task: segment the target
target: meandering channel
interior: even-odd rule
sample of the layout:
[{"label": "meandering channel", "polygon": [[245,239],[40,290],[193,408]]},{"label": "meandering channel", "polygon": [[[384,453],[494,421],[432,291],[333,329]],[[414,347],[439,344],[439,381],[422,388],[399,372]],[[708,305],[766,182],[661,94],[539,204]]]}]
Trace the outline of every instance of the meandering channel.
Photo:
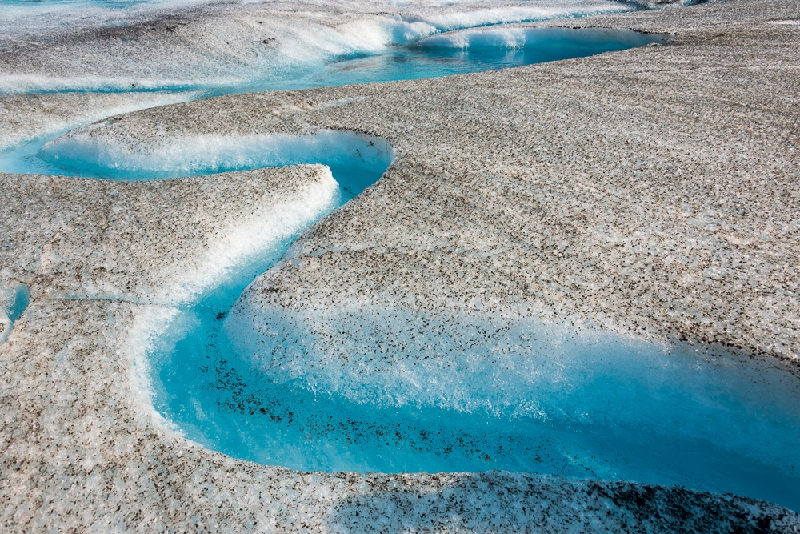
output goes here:
[{"label": "meandering channel", "polygon": [[[239,138],[194,137],[172,140],[158,151],[143,154],[97,139],[62,138],[38,141],[4,155],[3,170],[131,180],[161,179],[301,163],[326,163],[340,186],[329,205],[243,268],[236,280],[206,290],[200,298],[171,309],[169,322],[150,356],[155,408],[193,440],[237,458],[311,471],[471,471],[499,469],[585,478],[622,479],[737,493],[800,509],[800,380],[778,363],[725,352],[715,348],[650,343],[607,332],[577,330],[568,325],[539,323],[522,318],[510,320],[487,313],[445,315],[404,309],[371,307],[306,314],[258,307],[240,294],[253,278],[276,264],[303,230],[377,181],[390,165],[395,154],[385,140],[347,132],[323,131],[307,136],[264,135]],[[450,59],[475,57],[475,70],[532,63],[530,29],[520,46],[508,47],[509,31],[438,36],[403,54],[420,54],[431,68],[424,75],[451,74]],[[402,78],[403,66],[393,57],[352,59],[354,69],[331,76],[332,83]],[[573,56],[621,48],[602,45],[588,45],[573,33]],[[623,48],[654,40],[616,31]],[[253,328],[253,322],[272,326],[269,336]]]}]

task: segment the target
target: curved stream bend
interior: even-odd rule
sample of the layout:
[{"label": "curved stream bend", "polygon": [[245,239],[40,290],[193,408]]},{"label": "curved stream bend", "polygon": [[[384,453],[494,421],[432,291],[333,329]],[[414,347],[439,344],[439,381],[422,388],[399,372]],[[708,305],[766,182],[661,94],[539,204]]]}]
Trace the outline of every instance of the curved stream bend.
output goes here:
[{"label": "curved stream bend", "polygon": [[188,137],[172,140],[143,154],[90,136],[66,137],[46,145],[41,158],[77,173],[133,180],[319,161],[330,165],[340,189],[302,221],[287,212],[293,226],[277,233],[270,245],[245,262],[237,282],[210,288],[189,305],[151,316],[160,341],[149,352],[155,408],[193,440],[237,458],[311,471],[470,471],[501,469],[586,478],[623,479],[737,493],[800,508],[800,381],[778,365],[699,347],[657,345],[614,334],[490,313],[448,314],[371,305],[312,312],[278,308],[263,299],[262,276],[235,302],[249,281],[275,264],[302,230],[376,181],[393,160],[393,151],[385,140],[346,132],[322,131],[310,136]]},{"label": "curved stream bend", "polygon": [[[699,490],[730,491],[800,509],[800,381],[777,364],[716,352],[707,347],[661,346],[613,334],[486,313],[447,314],[372,305],[312,312],[277,308],[261,297],[260,278],[235,302],[246,285],[276,262],[303,230],[377,180],[393,161],[393,151],[385,140],[346,132],[322,131],[310,136],[259,135],[244,137],[195,136],[172,139],[140,152],[93,135],[67,135],[43,146],[37,157],[15,162],[41,172],[133,180],[176,177],[302,163],[327,163],[338,184],[301,215],[285,212],[287,223],[261,244],[257,254],[237,257],[237,278],[218,287],[213,280],[189,301],[176,300],[176,307],[144,310],[141,317],[142,336],[130,339],[135,349],[148,351],[155,408],[193,440],[234,457],[304,470],[357,471],[467,471],[503,469],[588,478],[624,479],[663,484],[682,484]],[[159,338],[153,347],[144,342],[155,331]]]}]

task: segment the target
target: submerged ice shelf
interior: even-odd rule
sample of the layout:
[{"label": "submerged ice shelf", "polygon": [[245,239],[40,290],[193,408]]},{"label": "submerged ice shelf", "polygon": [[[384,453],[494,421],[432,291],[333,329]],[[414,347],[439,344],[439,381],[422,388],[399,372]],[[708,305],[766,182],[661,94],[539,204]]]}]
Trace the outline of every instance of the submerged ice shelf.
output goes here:
[{"label": "submerged ice shelf", "polygon": [[652,344],[605,332],[572,330],[569,326],[480,314],[452,315],[376,307],[303,313],[261,307],[247,292],[228,317],[200,308],[177,315],[151,356],[156,408],[195,441],[238,458],[307,471],[424,472],[506,470],[575,477],[683,485],[698,490],[725,491],[776,502],[794,509],[800,507],[800,381],[781,366],[697,347]]},{"label": "submerged ice shelf", "polygon": [[[191,439],[234,457],[303,470],[352,471],[472,471],[502,469],[587,478],[624,479],[738,493],[800,509],[800,381],[780,365],[701,347],[653,344],[614,334],[491,314],[432,313],[372,305],[313,313],[273,308],[258,299],[257,282],[236,301],[253,278],[277,263],[301,231],[375,182],[391,163],[394,154],[386,141],[346,132],[322,131],[310,136],[265,135],[233,138],[205,136],[170,138],[146,154],[97,138],[68,136],[8,155],[0,164],[6,170],[129,180],[159,179],[301,163],[326,163],[341,189],[306,219],[287,212],[293,223],[275,234],[267,247],[236,265],[237,279],[198,288],[190,301],[175,296],[176,305],[145,308],[141,315],[145,335],[130,340],[148,366],[154,407]],[[453,72],[436,67],[458,57],[470,61],[486,49],[491,64],[502,66],[498,58],[534,49],[528,29],[461,33],[433,38],[418,47],[433,51],[429,76]],[[403,67],[393,65],[372,79],[396,79]],[[369,73],[375,58],[353,59]],[[342,70],[340,81],[366,81]]]}]

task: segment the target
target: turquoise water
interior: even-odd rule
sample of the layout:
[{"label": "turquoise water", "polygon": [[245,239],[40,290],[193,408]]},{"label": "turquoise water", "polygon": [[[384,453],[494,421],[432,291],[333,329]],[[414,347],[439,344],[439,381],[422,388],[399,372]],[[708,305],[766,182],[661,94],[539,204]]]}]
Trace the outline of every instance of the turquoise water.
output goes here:
[{"label": "turquoise water", "polygon": [[[293,63],[284,69],[271,70],[267,79],[252,72],[234,85],[218,85],[206,83],[166,84],[123,84],[76,86],[73,91],[114,92],[142,92],[165,91],[196,92],[195,99],[238,93],[271,90],[288,90],[436,77],[485,71],[581,57],[663,42],[667,36],[616,30],[552,28],[504,29],[490,27],[446,33],[409,43],[381,47],[379,52],[323,56],[307,62]],[[56,90],[39,90],[34,92],[66,92],[63,87]]]},{"label": "turquoise water", "polygon": [[644,34],[628,31],[597,29],[534,28],[526,29],[503,29],[489,28],[440,35],[422,40],[409,46],[391,46],[385,53],[355,57],[341,58],[322,68],[316,67],[293,73],[291,77],[280,80],[259,82],[248,86],[247,90],[297,89],[437,77],[522,66],[571,58],[579,58],[605,52],[617,51],[664,41],[665,35]]},{"label": "turquoise water", "polygon": [[[449,333],[431,326],[436,344],[404,350],[408,357],[370,370],[368,363],[381,346],[392,345],[399,339],[388,312],[371,312],[358,316],[361,329],[349,329],[324,314],[311,317],[345,338],[344,360],[315,347],[321,342],[305,321],[263,320],[263,325],[290,324],[278,341],[268,340],[254,351],[243,350],[242,337],[258,338],[254,331],[241,327],[250,320],[245,314],[228,316],[224,307],[200,305],[178,317],[152,357],[156,408],[184,431],[189,438],[237,458],[307,471],[414,472],[509,470],[583,478],[627,480],[661,484],[678,484],[700,490],[734,492],[800,509],[800,389],[797,378],[780,369],[723,354],[698,354],[693,347],[663,347],[605,333],[572,333],[562,327],[524,322],[514,327],[520,332],[546,339],[534,345],[516,342],[516,348],[497,358],[498,347],[507,346],[508,335],[467,345],[459,342],[472,331],[501,329],[482,319],[416,314],[417,324],[448,325]],[[282,371],[287,359],[295,369],[291,374]],[[443,354],[447,362],[429,363]],[[287,357],[295,348],[301,352],[294,358]]]},{"label": "turquoise water", "polygon": [[[241,292],[253,279],[279,261],[306,225],[240,266],[235,279],[207,289],[198,302],[180,308],[150,356],[155,408],[193,440],[234,457],[309,471],[469,471],[499,469],[586,478],[630,480],[736,493],[800,508],[800,380],[781,366],[703,347],[656,345],[605,332],[579,332],[567,326],[478,315],[446,316],[408,310],[362,308],[343,315],[317,313],[305,316],[253,306]],[[379,179],[395,157],[385,140],[346,132],[322,131],[310,136],[184,137],[177,146],[166,142],[143,153],[87,136],[57,139],[40,150],[41,160],[77,175],[136,180],[216,173],[220,171],[313,162],[328,163],[341,190],[320,217],[342,205]],[[258,325],[275,330],[265,337]]]},{"label": "turquoise water", "polygon": [[0,287],[0,342],[6,342],[15,321],[20,318],[30,302],[30,292],[27,286],[21,283],[17,283],[13,286],[9,287]]},{"label": "turquoise water", "polygon": [[[500,469],[567,476],[685,485],[694,489],[734,492],[800,509],[800,380],[779,365],[704,347],[655,345],[606,332],[578,331],[570,326],[481,314],[449,316],[404,309],[362,308],[311,313],[259,308],[241,293],[254,278],[279,262],[304,227],[242,264],[234,279],[207,289],[197,301],[178,307],[149,357],[155,408],[190,438],[233,457],[309,471],[476,471]],[[345,132],[320,132],[313,136],[196,137],[167,142],[145,154],[89,136],[35,141],[0,157],[2,170],[129,180],[164,179],[287,164],[320,162],[329,164],[341,190],[323,215],[345,203],[378,179],[392,162],[393,152],[385,141]],[[637,46],[660,38],[622,32],[554,30],[502,30],[438,36],[387,55],[348,59],[292,80],[275,82],[274,89],[433,76],[498,68]],[[260,323],[275,331],[266,335],[253,326]]]},{"label": "turquoise water", "polygon": [[[657,345],[605,332],[579,332],[566,326],[477,315],[446,316],[414,311],[362,308],[342,314],[313,313],[306,317],[252,306],[241,291],[258,275],[280,260],[301,229],[238,269],[238,278],[208,290],[198,302],[179,309],[150,358],[155,408],[193,440],[237,458],[309,471],[474,471],[500,469],[586,478],[625,479],[744,494],[797,508],[800,503],[800,381],[784,368],[703,347]],[[311,137],[272,136],[222,139],[183,139],[180,153],[168,146],[147,155],[122,153],[95,143],[55,142],[46,151],[53,161],[67,161],[75,172],[86,157],[85,174],[127,179],[205,174],[234,168],[318,161],[330,163],[341,191],[323,215],[340,206],[377,180],[393,161],[393,151],[384,140],[344,132],[322,131]],[[275,333],[265,336],[253,325],[268,325]]]},{"label": "turquoise water", "polygon": [[213,174],[232,171],[312,163],[328,165],[341,185],[349,190],[359,192],[379,179],[392,161],[393,151],[385,140],[343,131],[323,130],[311,135],[298,136],[288,135],[214,136],[185,136],[174,142],[167,142],[146,155],[113,143],[106,144],[94,138],[59,138],[44,145],[27,163],[42,173],[133,181],[172,178]]}]

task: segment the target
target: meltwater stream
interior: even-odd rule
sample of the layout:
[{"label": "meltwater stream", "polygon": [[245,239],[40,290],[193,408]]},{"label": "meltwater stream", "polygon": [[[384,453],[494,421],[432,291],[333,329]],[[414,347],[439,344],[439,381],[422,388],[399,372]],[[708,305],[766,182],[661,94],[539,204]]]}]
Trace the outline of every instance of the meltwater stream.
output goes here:
[{"label": "meltwater stream", "polygon": [[[572,58],[579,58],[605,52],[618,51],[664,41],[666,35],[644,34],[636,32],[591,28],[576,30],[564,28],[483,28],[444,33],[402,44],[383,45],[376,48],[327,54],[307,52],[313,59],[289,64],[283,68],[263,73],[247,71],[235,85],[208,82],[186,83],[152,81],[135,83],[135,91],[177,91],[184,94],[190,91],[197,93],[191,98],[204,98],[228,94],[272,90],[288,90],[413,79],[479,72]],[[130,80],[122,81],[93,76],[84,81],[72,79],[32,80],[25,78],[16,86],[12,78],[0,81],[0,92],[50,92],[67,91],[132,92]]]},{"label": "meltwater stream", "polygon": [[[632,480],[648,483],[681,484],[697,490],[728,491],[800,509],[800,381],[795,374],[769,359],[753,359],[707,347],[654,344],[614,334],[485,313],[450,314],[371,306],[312,313],[266,308],[244,287],[278,261],[301,231],[375,182],[393,161],[393,151],[386,141],[346,132],[322,131],[310,136],[189,137],[173,139],[145,154],[105,142],[102,137],[65,137],[20,148],[0,159],[0,169],[128,180],[162,179],[299,163],[325,163],[341,188],[324,210],[276,238],[270,247],[244,262],[234,281],[206,289],[197,300],[154,311],[150,331],[159,333],[147,355],[155,408],[193,440],[237,458],[309,471],[475,471],[499,469],[585,478]],[[435,54],[435,63],[485,45],[488,57],[497,52],[487,31],[473,35],[443,36],[425,46],[444,46],[447,54]]]},{"label": "meltwater stream", "polygon": [[276,89],[304,89],[317,87],[426,78],[486,71],[587,56],[663,42],[665,36],[628,31],[588,28],[578,30],[559,28],[512,28],[499,30],[491,29],[452,32],[427,38],[406,46],[390,46],[383,53],[341,58],[323,67],[307,67],[282,80],[260,81],[246,86],[246,90],[257,91]]}]

